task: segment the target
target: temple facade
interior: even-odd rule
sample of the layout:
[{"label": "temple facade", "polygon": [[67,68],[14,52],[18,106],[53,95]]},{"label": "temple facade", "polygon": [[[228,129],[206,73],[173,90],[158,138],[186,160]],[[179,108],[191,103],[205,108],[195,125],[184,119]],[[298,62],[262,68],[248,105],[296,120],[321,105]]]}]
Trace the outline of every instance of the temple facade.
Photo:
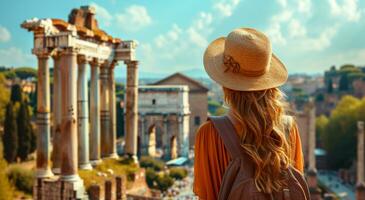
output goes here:
[{"label": "temple facade", "polygon": [[[87,6],[76,9],[72,9],[67,22],[61,19],[30,19],[21,24],[21,27],[34,33],[34,46],[31,52],[38,58],[37,104],[37,134],[36,179],[44,179],[59,175],[59,181],[70,184],[72,198],[81,198],[84,193],[82,181],[78,175],[78,169],[90,169],[104,158],[117,157],[116,150],[116,126],[115,87],[114,70],[118,63],[124,63],[127,67],[126,100],[126,133],[125,152],[134,159],[137,154],[138,72],[138,62],[135,57],[136,42],[129,40],[122,40],[111,36],[99,28],[95,16],[95,8]],[[51,105],[49,62],[53,61],[54,70],[53,85],[53,105]],[[54,199],[37,184],[35,199]],[[91,68],[90,88],[88,89],[87,68]]]}]

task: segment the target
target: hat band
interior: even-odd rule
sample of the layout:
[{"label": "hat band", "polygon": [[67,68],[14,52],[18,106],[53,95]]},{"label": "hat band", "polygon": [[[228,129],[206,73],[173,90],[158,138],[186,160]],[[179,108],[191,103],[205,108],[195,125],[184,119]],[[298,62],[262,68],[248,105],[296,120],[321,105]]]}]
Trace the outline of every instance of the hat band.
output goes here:
[{"label": "hat band", "polygon": [[243,69],[238,62],[236,62],[232,56],[224,54],[224,61],[223,63],[226,67],[227,68],[223,71],[226,72],[227,72],[231,70],[234,73],[240,73],[246,76],[251,77],[255,77],[260,76],[266,73],[266,69],[261,70],[257,71],[252,71]]}]

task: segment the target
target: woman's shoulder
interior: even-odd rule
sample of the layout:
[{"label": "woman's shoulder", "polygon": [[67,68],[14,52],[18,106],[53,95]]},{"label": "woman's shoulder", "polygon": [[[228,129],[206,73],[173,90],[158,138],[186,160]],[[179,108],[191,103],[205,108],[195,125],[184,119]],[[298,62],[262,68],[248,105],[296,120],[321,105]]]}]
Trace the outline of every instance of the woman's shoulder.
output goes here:
[{"label": "woman's shoulder", "polygon": [[201,126],[197,129],[196,136],[196,140],[203,140],[211,138],[216,138],[217,134],[213,124],[210,120],[207,120],[207,121],[200,125]]}]

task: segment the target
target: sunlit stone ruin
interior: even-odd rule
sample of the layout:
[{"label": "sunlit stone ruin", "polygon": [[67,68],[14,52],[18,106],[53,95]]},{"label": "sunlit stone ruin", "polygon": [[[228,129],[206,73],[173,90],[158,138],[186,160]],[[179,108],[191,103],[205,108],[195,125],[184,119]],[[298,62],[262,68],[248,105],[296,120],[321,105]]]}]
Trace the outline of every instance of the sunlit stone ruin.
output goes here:
[{"label": "sunlit stone ruin", "polygon": [[[84,6],[79,9],[72,9],[67,22],[61,19],[30,19],[21,24],[21,27],[34,33],[34,46],[31,52],[38,58],[37,109],[37,128],[36,184],[34,188],[34,199],[87,199],[82,179],[78,176],[78,169],[92,169],[92,165],[98,164],[103,158],[116,157],[116,126],[115,87],[114,70],[118,63],[124,63],[127,67],[127,72],[125,118],[125,153],[136,160],[137,150],[137,133],[138,77],[137,72],[138,62],[135,58],[136,43],[132,40],[122,40],[111,36],[99,28],[95,16],[95,8]],[[51,100],[50,87],[50,80],[49,63],[51,59],[53,62],[54,68],[53,95]],[[91,68],[90,93],[90,99],[88,99],[88,81],[86,72],[89,67]]]},{"label": "sunlit stone ruin", "polygon": [[139,86],[139,93],[140,97],[139,104],[139,111],[140,115],[139,120],[139,127],[138,144],[141,155],[147,155],[155,157],[160,157],[166,160],[174,159],[178,157],[189,157],[189,144],[190,112],[188,100],[189,90],[188,86],[180,86],[166,85],[164,86]]}]

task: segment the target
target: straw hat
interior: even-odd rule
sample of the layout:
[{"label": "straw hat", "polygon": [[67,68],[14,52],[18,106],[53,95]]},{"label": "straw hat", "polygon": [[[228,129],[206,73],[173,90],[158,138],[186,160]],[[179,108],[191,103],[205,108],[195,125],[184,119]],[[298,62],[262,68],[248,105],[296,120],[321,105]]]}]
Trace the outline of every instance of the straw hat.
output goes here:
[{"label": "straw hat", "polygon": [[288,75],[288,73],[284,65],[272,52],[271,42],[269,40],[264,34],[254,29],[246,28],[241,28],[232,31],[227,37],[221,37],[213,41],[207,48],[204,55],[204,66],[206,71],[211,78],[221,85],[232,90],[245,91],[254,91],[263,90],[280,86],[286,82]]}]

